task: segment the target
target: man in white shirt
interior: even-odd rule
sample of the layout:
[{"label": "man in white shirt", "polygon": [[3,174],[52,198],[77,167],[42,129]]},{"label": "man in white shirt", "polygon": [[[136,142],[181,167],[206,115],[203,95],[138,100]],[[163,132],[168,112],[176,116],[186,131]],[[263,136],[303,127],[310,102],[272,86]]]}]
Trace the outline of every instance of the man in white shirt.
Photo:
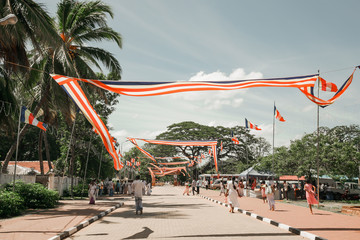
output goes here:
[{"label": "man in white shirt", "polygon": [[132,184],[131,186],[134,192],[135,201],[136,213],[137,215],[139,210],[141,215],[143,213],[142,198],[143,193],[143,189],[145,189],[145,185],[143,181],[140,180],[140,176],[138,175],[137,174],[136,179]]}]

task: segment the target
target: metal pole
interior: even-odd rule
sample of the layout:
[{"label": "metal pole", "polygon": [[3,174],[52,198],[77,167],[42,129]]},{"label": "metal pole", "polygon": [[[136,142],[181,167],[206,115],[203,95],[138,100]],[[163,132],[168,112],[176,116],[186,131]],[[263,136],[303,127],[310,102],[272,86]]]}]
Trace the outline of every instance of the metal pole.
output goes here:
[{"label": "metal pole", "polygon": [[[319,199],[319,143],[320,139],[319,124],[319,105],[317,105],[317,191],[318,201]],[[319,97],[320,79],[319,80],[320,74],[320,70],[318,70],[319,77],[318,78],[318,99]],[[319,200],[318,202],[318,209],[319,207]]]},{"label": "metal pole", "polygon": [[16,175],[17,161],[18,157],[18,153],[19,139],[20,124],[21,120],[21,113],[22,107],[21,105],[23,104],[20,104],[20,108],[18,125],[17,142],[16,149],[16,153],[14,169],[13,182],[13,192],[15,191],[15,187]]},{"label": "metal pole", "polygon": [[98,173],[98,181],[100,178],[100,173],[102,160],[103,154],[103,148],[102,146],[101,156],[100,157],[100,161]]},{"label": "metal pole", "polygon": [[[275,111],[273,114],[273,135],[272,150],[272,156],[273,154],[272,159],[272,174],[274,174],[274,146],[275,130]],[[274,112],[275,110],[275,100],[274,102]]]},{"label": "metal pole", "polygon": [[87,171],[89,156],[91,144],[92,137],[92,133],[90,136],[90,137],[88,150],[86,163],[84,176],[83,180],[83,184],[81,194],[81,200],[83,196],[83,192],[86,179]]}]

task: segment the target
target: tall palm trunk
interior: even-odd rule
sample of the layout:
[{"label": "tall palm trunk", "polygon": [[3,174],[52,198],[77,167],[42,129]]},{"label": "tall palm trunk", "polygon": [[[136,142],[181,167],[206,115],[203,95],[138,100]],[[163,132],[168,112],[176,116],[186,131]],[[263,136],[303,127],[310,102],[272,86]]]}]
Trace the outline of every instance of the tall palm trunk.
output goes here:
[{"label": "tall palm trunk", "polygon": [[73,177],[74,170],[75,156],[75,150],[74,145],[76,144],[71,144],[70,150],[71,150],[70,166],[69,167],[71,182],[71,187],[70,194],[71,192],[71,197],[72,199],[74,195],[73,194],[73,188],[74,184]]},{"label": "tall palm trunk", "polygon": [[42,152],[42,130],[40,130],[39,135],[38,150],[38,154],[39,158],[40,166],[41,175],[44,175],[43,159]]},{"label": "tall palm trunk", "polygon": [[49,146],[46,132],[41,132],[43,133],[43,137],[45,145],[46,156],[48,164],[49,170],[49,171],[53,169],[52,168],[50,156]]}]

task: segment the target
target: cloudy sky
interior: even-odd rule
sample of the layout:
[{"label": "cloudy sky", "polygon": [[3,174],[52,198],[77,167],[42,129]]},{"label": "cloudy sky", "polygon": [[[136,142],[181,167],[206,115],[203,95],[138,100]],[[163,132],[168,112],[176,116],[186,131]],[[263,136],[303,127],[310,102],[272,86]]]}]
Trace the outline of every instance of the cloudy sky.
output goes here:
[{"label": "cloudy sky", "polygon": [[[355,66],[360,65],[359,31],[358,30],[360,1],[354,0],[339,1],[331,0],[280,1],[211,0],[183,1],[167,0],[123,0],[115,1],[105,0],[114,10],[114,19],[109,19],[110,26],[120,33],[123,39],[123,49],[119,49],[114,43],[98,43],[102,47],[112,52],[120,62],[123,70],[122,79],[127,81],[232,80],[297,76],[319,73],[323,78],[340,86],[349,77]],[[289,145],[291,141],[316,130],[316,106],[305,97],[297,88],[255,88],[244,90],[185,93],[152,97],[133,97],[121,96],[116,110],[110,117],[111,134],[124,143],[126,136],[153,139],[171,124],[186,121],[192,121],[205,125],[231,127],[237,125],[244,126],[245,117],[264,130],[251,132],[265,138],[272,143],[273,102],[285,119],[285,123],[276,122],[275,146]],[[359,124],[360,88],[360,72],[359,69],[349,90],[332,105],[324,109],[320,109],[320,125],[330,127],[340,125]],[[326,100],[334,94],[321,92],[321,97]],[[55,8],[55,2],[46,3],[52,13]],[[131,148],[131,144],[125,143],[123,149]]]}]

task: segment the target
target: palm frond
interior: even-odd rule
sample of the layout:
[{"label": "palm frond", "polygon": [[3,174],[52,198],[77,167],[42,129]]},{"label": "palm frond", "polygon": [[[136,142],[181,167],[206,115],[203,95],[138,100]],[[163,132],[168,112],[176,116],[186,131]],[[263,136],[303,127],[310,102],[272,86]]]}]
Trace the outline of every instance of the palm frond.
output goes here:
[{"label": "palm frond", "polygon": [[108,68],[110,71],[120,75],[122,70],[120,65],[117,59],[109,52],[103,49],[92,47],[83,47],[79,50],[78,51],[81,56],[82,54],[87,55],[94,56],[92,57],[97,59],[97,60],[102,62],[106,68]]}]

